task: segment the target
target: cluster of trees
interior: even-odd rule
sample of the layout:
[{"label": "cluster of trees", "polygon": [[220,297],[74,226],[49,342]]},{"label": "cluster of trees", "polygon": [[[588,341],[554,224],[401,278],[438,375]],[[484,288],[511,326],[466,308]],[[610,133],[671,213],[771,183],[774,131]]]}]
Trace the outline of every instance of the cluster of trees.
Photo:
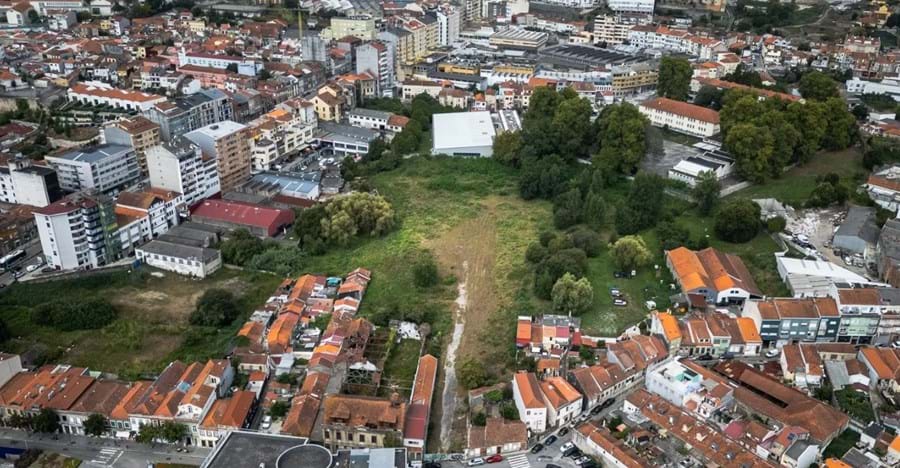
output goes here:
[{"label": "cluster of trees", "polygon": [[238,316],[240,311],[236,298],[229,290],[214,288],[205,291],[197,301],[196,305],[189,318],[189,322],[193,325],[203,326],[218,327],[226,326],[234,321]]},{"label": "cluster of trees", "polygon": [[521,196],[526,199],[540,198],[553,199],[568,188],[566,182],[573,172],[572,161],[593,155],[594,166],[609,173],[607,177],[617,172],[629,174],[634,173],[646,150],[645,134],[646,120],[635,107],[627,103],[606,107],[597,120],[592,123],[590,103],[578,96],[570,87],[560,92],[550,87],[538,87],[534,92],[530,100],[529,108],[524,115],[522,132],[503,133],[495,138],[493,150],[494,158],[506,165],[522,168],[519,184]]},{"label": "cluster of trees", "polygon": [[850,191],[848,187],[842,183],[839,175],[835,173],[830,173],[816,178],[816,185],[806,202],[806,206],[820,208],[838,204],[842,204],[847,201],[850,195]]},{"label": "cluster of trees", "polygon": [[144,424],[140,426],[136,440],[141,443],[151,443],[155,441],[160,440],[170,443],[176,443],[185,439],[189,434],[189,430],[187,426],[183,424],[171,421],[166,421],[159,425]]},{"label": "cluster of trees", "polygon": [[617,268],[624,271],[629,271],[649,265],[653,258],[651,253],[643,238],[638,235],[628,235],[617,240],[612,247],[611,255]]},{"label": "cluster of trees", "polygon": [[117,318],[118,312],[114,306],[105,299],[89,297],[78,301],[70,301],[54,300],[39,305],[31,311],[31,322],[37,325],[48,326],[63,331],[98,329],[107,325]]},{"label": "cluster of trees", "polygon": [[827,97],[828,91],[814,86],[806,103],[789,103],[776,99],[759,100],[755,94],[742,90],[732,90],[726,93],[720,115],[720,123],[724,137],[724,147],[735,157],[737,173],[746,179],[759,183],[770,177],[779,177],[787,164],[808,161],[818,149],[838,150],[848,147],[856,137],[856,120],[840,98]]},{"label": "cluster of trees", "polygon": [[249,263],[251,259],[271,248],[277,247],[277,242],[269,240],[264,241],[250,233],[248,230],[242,228],[232,231],[228,238],[224,241],[220,243],[219,248],[226,263],[237,265],[245,265]]},{"label": "cluster of trees", "polygon": [[551,299],[555,310],[572,315],[578,315],[589,310],[593,303],[594,294],[593,289],[589,281],[585,278],[576,279],[576,277],[570,273],[565,273],[554,285],[551,292]]},{"label": "cluster of trees", "polygon": [[793,20],[797,12],[797,6],[791,2],[782,2],[778,0],[767,0],[764,9],[750,0],[739,0],[735,8],[735,16],[741,19],[734,28],[739,31],[753,31],[757,33],[762,33],[771,32],[772,28],[790,24]]},{"label": "cluster of trees", "polygon": [[567,233],[555,232],[548,231],[541,234],[538,242],[534,242],[526,249],[526,260],[535,267],[534,291],[539,298],[551,300],[553,290],[558,281],[566,274],[572,275],[573,279],[584,277],[587,270],[587,256],[597,256],[603,246],[598,234],[588,229],[575,229]]},{"label": "cluster of trees", "polygon": [[556,197],[553,204],[554,225],[559,229],[565,229],[578,224],[583,223],[594,228],[600,227],[605,221],[607,209],[606,203],[601,194],[604,186],[604,179],[599,171],[585,173],[579,184],[574,184],[572,188]]},{"label": "cluster of trees", "polygon": [[419,151],[423,142],[431,129],[432,118],[433,114],[458,111],[458,109],[440,104],[437,100],[428,94],[423,93],[414,97],[410,103],[408,116],[410,120],[401,132],[391,140],[391,151],[399,157]]},{"label": "cluster of trees", "polygon": [[894,162],[900,162],[900,147],[890,140],[882,137],[874,137],[869,139],[862,161],[863,165],[866,169],[871,170],[882,165]]},{"label": "cluster of trees", "polygon": [[668,56],[663,56],[659,65],[657,94],[662,97],[683,101],[687,100],[688,95],[690,91],[690,82],[693,74],[693,70],[690,63],[687,59]]},{"label": "cluster of trees", "polygon": [[356,236],[381,236],[392,230],[396,225],[396,215],[390,203],[382,196],[365,192],[354,192],[348,195],[335,198],[324,204],[320,204],[302,211],[295,221],[294,232],[300,241],[300,247],[311,253],[322,253],[328,245],[346,246]]},{"label": "cluster of trees", "polygon": [[759,233],[761,208],[752,200],[740,198],[730,200],[721,206],[715,217],[714,230],[718,237],[731,243],[743,243],[751,240]]},{"label": "cluster of trees", "polygon": [[656,225],[660,218],[664,203],[664,192],[667,182],[658,175],[642,172],[635,177],[623,204],[616,209],[616,230],[621,235],[633,234]]}]

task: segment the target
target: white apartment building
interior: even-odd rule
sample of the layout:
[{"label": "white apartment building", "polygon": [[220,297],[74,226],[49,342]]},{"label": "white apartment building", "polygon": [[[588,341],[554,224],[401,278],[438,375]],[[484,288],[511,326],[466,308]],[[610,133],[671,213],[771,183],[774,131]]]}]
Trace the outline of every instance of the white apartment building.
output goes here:
[{"label": "white apartment building", "polygon": [[117,253],[115,231],[108,226],[115,226],[115,215],[111,199],[101,194],[91,195],[77,193],[34,211],[35,222],[39,232],[43,254],[48,266],[62,270],[96,268],[112,260]]},{"label": "white apartment building", "polygon": [[547,429],[547,422],[548,414],[547,407],[543,398],[543,393],[535,375],[531,373],[519,372],[514,375],[513,382],[513,394],[515,403],[521,420],[532,434],[539,434],[544,433]]},{"label": "white apartment building", "polygon": [[80,82],[71,86],[67,93],[68,99],[87,105],[99,106],[106,105],[114,108],[132,111],[146,111],[159,103],[167,101],[167,97],[154,94],[150,94],[138,91],[133,91],[114,88],[110,85],[102,82]]},{"label": "white apartment building", "polygon": [[441,46],[449,46],[456,42],[459,38],[461,19],[461,12],[459,8],[449,4],[443,4],[436,12],[439,29],[439,42]]},{"label": "white apartment building", "polygon": [[62,194],[56,172],[49,167],[33,165],[31,159],[19,155],[8,162],[8,167],[0,167],[0,201],[7,203],[29,205],[39,207],[43,207],[61,198]]},{"label": "white apartment building", "polygon": [[133,148],[125,146],[109,144],[75,150],[58,156],[48,156],[44,159],[57,173],[60,187],[66,191],[75,192],[88,189],[94,189],[104,192],[112,191],[125,185],[137,181],[140,176],[140,169],[136,154]]},{"label": "white apartment building", "polygon": [[83,0],[39,0],[39,1],[30,1],[31,6],[42,16],[47,16],[49,10],[58,10],[78,12],[89,11]]},{"label": "white apartment building", "polygon": [[122,251],[128,251],[135,247],[166,233],[170,228],[179,224],[179,218],[177,209],[182,203],[181,193],[157,189],[151,189],[144,192],[121,192],[117,198],[115,209],[119,244]]},{"label": "white apartment building", "polygon": [[197,52],[186,52],[183,47],[179,53],[179,66],[183,67],[187,65],[220,69],[226,69],[230,65],[236,65],[238,74],[250,76],[256,76],[263,68],[263,63],[239,56],[232,56],[221,54],[212,54]]},{"label": "white apartment building", "polygon": [[248,123],[249,131],[253,135],[251,145],[251,163],[255,172],[270,170],[274,163],[287,156],[304,149],[310,145],[314,138],[317,121],[317,117],[311,106],[307,107],[282,106]]},{"label": "white apartment building", "polygon": [[655,0],[607,0],[607,5],[609,9],[615,12],[640,13],[645,13],[652,14],[654,10]]},{"label": "white apartment building", "polygon": [[592,8],[596,6],[598,2],[594,0],[548,0],[547,3],[571,8],[586,9]]},{"label": "white apartment building", "polygon": [[656,49],[665,51],[678,52],[698,57],[702,60],[715,60],[719,52],[723,52],[727,50],[723,42],[719,40],[705,37],[695,36],[684,30],[671,29],[665,26],[640,25],[634,27],[629,31],[628,38],[629,44],[639,49]]},{"label": "white apartment building", "polygon": [[900,101],[900,81],[887,79],[883,80],[879,82],[862,80],[857,77],[853,78],[845,82],[847,92],[851,94],[884,94],[890,96],[895,100]]},{"label": "white apartment building", "polygon": [[402,131],[409,119],[404,116],[399,116],[389,112],[360,108],[355,108],[347,114],[351,126],[375,130],[381,132],[389,141],[396,134]]},{"label": "white apartment building", "polygon": [[707,108],[666,98],[656,98],[641,103],[639,107],[640,112],[648,118],[653,126],[660,127],[698,137],[710,137],[720,132],[719,116],[718,112]]},{"label": "white apartment building", "polygon": [[384,43],[375,41],[362,44],[356,48],[356,74],[367,73],[375,79],[376,87],[376,93],[381,96],[386,97],[394,97],[395,77],[396,62],[393,48]]},{"label": "white apartment building", "polygon": [[149,148],[146,153],[150,181],[150,185],[155,188],[181,193],[184,205],[191,206],[219,192],[220,188],[216,159],[203,157],[199,147],[182,137],[178,137],[167,143]]},{"label": "white apartment building", "polygon": [[564,425],[575,419],[581,411],[582,403],[582,395],[570,384],[563,377],[550,377],[541,382],[540,386],[547,409],[547,418],[548,424],[552,427]]},{"label": "white apartment building", "polygon": [[630,31],[634,26],[648,24],[652,18],[652,15],[644,14],[636,14],[618,13],[620,14],[599,15],[595,18],[594,27],[594,43],[599,44],[603,43],[609,46],[613,46],[622,44],[628,41]]}]

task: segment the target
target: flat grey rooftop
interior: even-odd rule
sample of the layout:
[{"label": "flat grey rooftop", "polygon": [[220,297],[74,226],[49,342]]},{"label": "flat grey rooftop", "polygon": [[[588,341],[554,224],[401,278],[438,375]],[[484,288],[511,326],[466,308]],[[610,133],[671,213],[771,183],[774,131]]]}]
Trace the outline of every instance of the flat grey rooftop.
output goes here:
[{"label": "flat grey rooftop", "polygon": [[[214,451],[210,454],[201,466],[203,468],[255,468],[261,466],[269,468],[275,468],[279,456],[287,450],[298,446],[305,445],[307,439],[297,437],[281,435],[256,433],[247,431],[232,431],[221,440]],[[321,468],[317,465],[302,465],[296,465],[297,468]]]},{"label": "flat grey rooftop", "polygon": [[101,161],[108,158],[113,157],[125,152],[134,150],[130,147],[119,145],[102,145],[94,147],[83,148],[65,153],[61,155],[52,157],[48,157],[48,159],[58,159],[65,160],[88,163],[93,163]]}]

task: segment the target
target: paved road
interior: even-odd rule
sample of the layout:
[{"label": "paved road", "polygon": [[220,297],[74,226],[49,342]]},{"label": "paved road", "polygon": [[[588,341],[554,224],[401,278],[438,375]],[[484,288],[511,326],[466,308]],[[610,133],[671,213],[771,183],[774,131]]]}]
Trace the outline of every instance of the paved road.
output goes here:
[{"label": "paved road", "polygon": [[5,446],[32,449],[38,449],[58,453],[82,460],[85,467],[146,468],[149,463],[168,462],[199,466],[208,453],[208,449],[196,448],[192,447],[190,453],[177,453],[174,446],[158,444],[154,445],[139,444],[135,442],[58,434],[55,441],[50,435],[25,434],[25,432],[9,429],[0,429],[0,445]]},{"label": "paved road", "polygon": [[[42,253],[39,239],[35,239],[19,248],[23,248],[26,252],[26,257],[13,265],[18,266],[24,269],[28,265],[35,263],[35,257]],[[6,286],[14,282],[15,280],[12,272],[0,272],[0,285]]]}]

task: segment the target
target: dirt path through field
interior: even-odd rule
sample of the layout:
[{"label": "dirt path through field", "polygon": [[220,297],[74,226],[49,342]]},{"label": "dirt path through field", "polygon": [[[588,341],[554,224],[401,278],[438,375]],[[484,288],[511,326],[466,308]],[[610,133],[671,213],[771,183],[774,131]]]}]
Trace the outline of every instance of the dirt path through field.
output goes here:
[{"label": "dirt path through field", "polygon": [[436,240],[425,243],[438,259],[443,275],[454,274],[458,281],[458,296],[453,307],[454,325],[453,334],[445,355],[444,382],[440,422],[441,445],[447,451],[454,442],[462,442],[466,424],[464,414],[457,414],[464,395],[457,384],[455,373],[455,365],[468,357],[481,358],[488,355],[496,343],[484,340],[483,333],[499,305],[495,290],[494,267],[496,258],[497,232],[494,203],[489,202],[484,205],[480,214],[464,222]]},{"label": "dirt path through field", "polygon": [[441,431],[442,450],[448,453],[452,441],[451,432],[453,425],[453,420],[457,407],[457,383],[455,373],[455,366],[457,354],[465,326],[465,318],[468,302],[466,290],[468,266],[465,261],[462,266],[464,276],[458,283],[458,295],[454,305],[454,327],[450,343],[447,348],[445,357],[444,374],[445,378],[442,396]]}]

